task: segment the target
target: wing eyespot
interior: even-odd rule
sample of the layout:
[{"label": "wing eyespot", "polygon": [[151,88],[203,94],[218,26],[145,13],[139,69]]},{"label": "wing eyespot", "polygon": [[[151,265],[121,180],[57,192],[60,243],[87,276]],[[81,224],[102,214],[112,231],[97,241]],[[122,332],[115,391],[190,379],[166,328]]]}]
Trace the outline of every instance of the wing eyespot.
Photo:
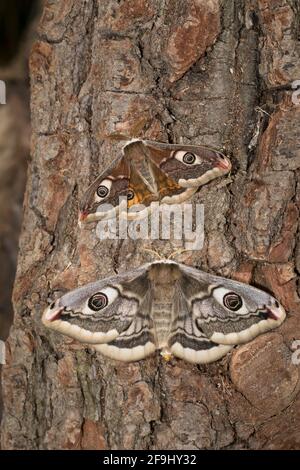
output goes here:
[{"label": "wing eyespot", "polygon": [[90,297],[88,301],[88,306],[91,310],[96,311],[102,310],[102,309],[106,307],[108,303],[108,299],[107,295],[102,292],[99,292]]},{"label": "wing eyespot", "polygon": [[184,163],[190,165],[194,164],[196,160],[196,156],[192,153],[190,152],[188,152],[184,154],[182,159]]},{"label": "wing eyespot", "polygon": [[135,195],[133,190],[129,189],[131,190],[128,190],[127,195],[127,200],[129,201],[133,199],[134,199]]},{"label": "wing eyespot", "polygon": [[101,198],[105,198],[108,194],[109,193],[109,189],[104,185],[100,185],[100,187],[99,185],[96,191],[97,195],[97,196]]},{"label": "wing eyespot", "polygon": [[240,296],[234,292],[229,292],[223,296],[223,303],[226,308],[234,312],[236,312],[241,309],[243,305],[243,301],[241,297],[242,296]]}]

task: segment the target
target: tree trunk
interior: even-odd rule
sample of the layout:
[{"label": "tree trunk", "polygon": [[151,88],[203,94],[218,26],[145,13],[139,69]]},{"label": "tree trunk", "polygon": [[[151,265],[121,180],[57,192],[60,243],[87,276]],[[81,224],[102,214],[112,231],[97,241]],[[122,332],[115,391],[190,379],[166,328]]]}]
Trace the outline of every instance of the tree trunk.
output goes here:
[{"label": "tree trunk", "polygon": [[[297,448],[300,444],[299,368],[292,360],[292,341],[300,338],[299,303],[297,288],[300,260],[298,226],[300,153],[297,138],[300,108],[292,97],[291,83],[300,77],[299,54],[299,6],[297,0],[89,0],[47,1],[39,28],[39,35],[31,54],[32,158],[26,192],[24,221],[14,293],[15,322],[8,346],[8,364],[3,370],[4,416],[2,427],[2,445],[4,449],[71,448],[94,449],[192,449],[249,448],[254,449]],[[141,248],[151,246],[149,242],[126,240],[98,240],[93,223],[80,231],[77,225],[78,202],[90,182],[119,154],[122,143],[114,137],[119,134],[167,142],[201,144],[225,148],[233,163],[232,177],[206,185],[192,200],[205,205],[205,241],[203,250],[186,254],[182,259],[186,264],[256,285],[273,292],[290,314],[282,327],[234,350],[222,360],[209,365],[195,366],[176,359],[166,364],[158,354],[131,365],[110,360],[63,336],[46,330],[41,323],[41,314],[49,299],[85,283],[140,265],[148,259]],[[151,245],[164,254],[175,249],[171,242],[157,241]]]}]

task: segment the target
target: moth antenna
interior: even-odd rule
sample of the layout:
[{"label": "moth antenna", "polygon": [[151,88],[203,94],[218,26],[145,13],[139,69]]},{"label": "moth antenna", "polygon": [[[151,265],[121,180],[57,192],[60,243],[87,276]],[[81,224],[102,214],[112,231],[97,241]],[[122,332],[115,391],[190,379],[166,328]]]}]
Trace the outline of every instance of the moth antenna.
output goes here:
[{"label": "moth antenna", "polygon": [[191,251],[193,251],[189,249],[185,249],[181,248],[183,249],[178,249],[170,254],[167,259],[170,260],[175,256],[179,255],[185,252]]},{"label": "moth antenna", "polygon": [[157,257],[158,257],[159,260],[163,260],[164,259],[159,253],[154,250],[145,248],[142,248],[142,252],[143,251],[153,254]]}]

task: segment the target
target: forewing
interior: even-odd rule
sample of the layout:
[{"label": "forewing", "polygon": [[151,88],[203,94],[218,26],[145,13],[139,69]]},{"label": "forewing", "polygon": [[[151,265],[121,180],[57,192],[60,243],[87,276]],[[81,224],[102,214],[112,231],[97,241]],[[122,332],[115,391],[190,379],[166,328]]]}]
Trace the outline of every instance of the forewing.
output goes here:
[{"label": "forewing", "polygon": [[229,159],[219,151],[202,146],[183,145],[167,144],[149,141],[144,141],[147,154],[154,165],[178,185],[184,188],[196,188],[196,190],[201,186],[216,178],[227,174],[231,168],[231,164]]},{"label": "forewing", "polygon": [[63,296],[47,308],[44,313],[42,319],[43,323],[48,327],[85,343],[95,344],[104,343],[112,341],[126,331],[135,320],[135,317],[140,315],[140,308],[147,296],[148,286],[148,281],[145,268],[141,268],[122,275],[116,276],[92,283],[74,290]]},{"label": "forewing", "polygon": [[130,166],[124,154],[122,157],[118,159],[94,181],[86,191],[80,204],[79,222],[90,222],[94,221],[107,220],[116,216],[120,210],[127,208],[127,198],[129,189],[130,173]]}]

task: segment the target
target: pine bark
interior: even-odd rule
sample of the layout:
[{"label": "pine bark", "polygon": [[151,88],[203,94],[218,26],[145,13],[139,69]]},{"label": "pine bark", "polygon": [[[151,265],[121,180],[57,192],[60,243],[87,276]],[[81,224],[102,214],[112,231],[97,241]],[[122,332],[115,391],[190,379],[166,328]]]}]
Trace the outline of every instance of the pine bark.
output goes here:
[{"label": "pine bark", "polygon": [[[299,367],[292,362],[292,342],[300,338],[299,297],[300,246],[298,229],[300,152],[297,137],[299,131],[300,109],[292,100],[291,82],[300,78],[299,7],[297,0],[90,0],[46,1],[31,59],[32,156],[24,205],[24,219],[14,296],[15,321],[8,345],[8,362],[3,371],[4,417],[2,425],[2,447],[7,449],[294,449],[300,446]],[[78,202],[91,181],[119,154],[122,143],[116,137],[121,135],[169,142],[203,144],[226,149],[234,165],[230,178],[213,182],[198,193],[193,201],[205,204],[205,241],[203,250],[185,254],[182,259],[187,264],[262,287],[273,292],[290,314],[282,327],[236,349],[222,360],[210,365],[195,366],[176,359],[166,364],[158,354],[140,362],[127,364],[110,360],[65,337],[45,329],[39,320],[48,300],[80,285],[140,265],[148,259],[142,248],[151,246],[162,253],[171,252],[174,247],[171,242],[98,240],[93,224],[80,231],[77,225]]]}]

